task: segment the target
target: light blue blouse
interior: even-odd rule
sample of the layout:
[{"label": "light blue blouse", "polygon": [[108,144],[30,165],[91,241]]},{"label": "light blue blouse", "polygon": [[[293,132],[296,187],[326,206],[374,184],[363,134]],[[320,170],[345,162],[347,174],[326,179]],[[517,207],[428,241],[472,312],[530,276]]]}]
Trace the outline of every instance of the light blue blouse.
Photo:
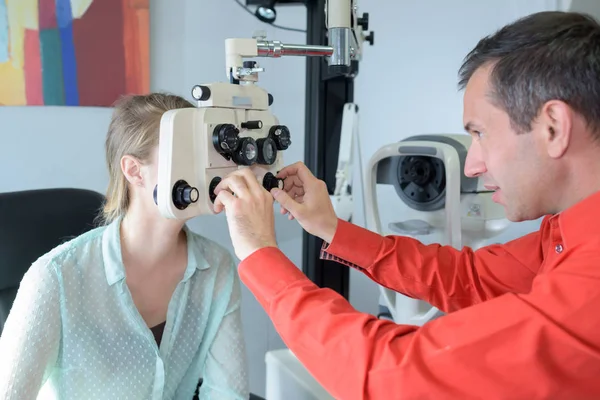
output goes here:
[{"label": "light blue blouse", "polygon": [[199,399],[247,399],[249,395],[246,351],[243,337],[240,311],[241,291],[236,268],[229,252],[215,243],[194,233],[187,228],[188,264],[182,280],[178,285],[169,304],[166,324],[160,347],[135,306],[126,283],[120,244],[120,219],[107,226],[95,229],[59,246],[35,262],[22,280],[17,296],[0,338],[0,399],[34,399],[41,393],[39,398],[78,399],[180,399],[191,400],[200,377],[204,379]]}]

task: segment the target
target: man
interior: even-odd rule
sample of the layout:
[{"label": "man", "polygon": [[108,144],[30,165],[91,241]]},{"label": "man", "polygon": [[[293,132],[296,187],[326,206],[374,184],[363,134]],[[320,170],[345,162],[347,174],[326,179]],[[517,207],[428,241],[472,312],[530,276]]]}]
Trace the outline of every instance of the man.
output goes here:
[{"label": "man", "polygon": [[[268,313],[285,342],[318,381],[337,399],[455,398],[460,399],[600,399],[600,25],[588,17],[574,13],[544,12],[526,17],[481,40],[467,56],[460,70],[460,85],[464,90],[464,124],[473,139],[465,164],[465,175],[482,178],[513,222],[545,217],[539,231],[503,245],[492,245],[475,251],[423,244],[411,238],[392,236],[384,237],[336,218],[325,184],[300,163],[282,169],[280,176],[286,179],[284,191],[265,192],[249,171],[239,171],[224,179],[217,190],[216,211],[225,210],[236,254],[240,258],[239,275]],[[310,233],[326,241],[322,255],[357,269],[384,286],[428,302],[449,313],[420,327],[399,325],[358,312],[336,292],[316,287],[278,250],[275,240],[272,197]]]}]

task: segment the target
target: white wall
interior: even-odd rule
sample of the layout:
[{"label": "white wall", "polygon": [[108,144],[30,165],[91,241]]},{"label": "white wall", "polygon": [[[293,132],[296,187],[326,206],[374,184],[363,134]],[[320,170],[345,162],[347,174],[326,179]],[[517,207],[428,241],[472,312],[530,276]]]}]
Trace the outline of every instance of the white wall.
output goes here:
[{"label": "white wall", "polygon": [[571,11],[587,13],[595,17],[596,18],[600,18],[600,2],[593,0],[564,0],[564,7],[568,8]]}]

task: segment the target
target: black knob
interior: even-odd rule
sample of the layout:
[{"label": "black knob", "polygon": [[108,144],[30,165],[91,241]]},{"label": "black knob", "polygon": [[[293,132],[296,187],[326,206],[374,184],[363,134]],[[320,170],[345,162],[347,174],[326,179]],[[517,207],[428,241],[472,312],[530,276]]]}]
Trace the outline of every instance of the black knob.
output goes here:
[{"label": "black knob", "polygon": [[209,87],[201,85],[195,85],[192,89],[192,96],[195,100],[200,101],[204,101],[208,100],[211,96],[211,91]]},{"label": "black knob", "polygon": [[212,179],[209,185],[209,197],[212,203],[214,203],[217,197],[214,191],[222,179],[220,177],[216,177]]},{"label": "black knob", "polygon": [[283,180],[274,176],[271,172],[268,172],[264,175],[263,180],[263,186],[267,191],[271,191],[271,189],[276,188],[283,189]]},{"label": "black knob", "polygon": [[269,137],[256,140],[257,145],[258,149],[258,155],[257,162],[261,164],[272,165],[276,161],[277,155],[277,146],[275,141],[272,137]]},{"label": "black knob", "polygon": [[243,68],[253,68],[255,67],[257,63],[254,61],[244,61],[243,64]]},{"label": "black knob", "polygon": [[352,70],[351,66],[343,65],[333,65],[329,66],[329,73],[334,76],[338,76],[340,75],[345,76],[349,75],[352,71]]},{"label": "black knob", "polygon": [[366,41],[370,43],[370,45],[374,45],[374,33],[372,30],[365,38]]},{"label": "black knob", "polygon": [[276,146],[278,150],[286,150],[291,144],[290,130],[286,126],[282,125],[275,125],[271,127],[269,132],[269,136],[275,140]]},{"label": "black knob", "polygon": [[183,180],[179,180],[174,184],[172,196],[173,198],[173,203],[178,209],[182,210],[186,208],[191,204],[197,202],[199,198],[199,192],[197,188],[190,186],[187,182]]},{"label": "black knob", "polygon": [[239,130],[232,124],[219,124],[214,128],[213,135],[213,145],[220,154],[224,155],[226,159],[230,160],[230,155],[239,145]]},{"label": "black knob", "polygon": [[274,99],[273,95],[269,93],[268,96],[268,105],[271,106],[273,104],[274,100]]},{"label": "black knob", "polygon": [[362,27],[362,29],[366,31],[367,30],[369,29],[369,14],[367,13],[363,13],[363,16],[358,18],[357,20],[357,24]]},{"label": "black knob", "polygon": [[240,140],[239,146],[232,155],[232,160],[238,165],[249,166],[253,164],[257,161],[258,154],[256,141],[250,137],[245,137]]},{"label": "black knob", "polygon": [[254,120],[256,121],[251,121],[243,122],[241,123],[241,127],[244,129],[252,130],[255,129],[262,129],[263,125],[263,122],[259,120]]}]

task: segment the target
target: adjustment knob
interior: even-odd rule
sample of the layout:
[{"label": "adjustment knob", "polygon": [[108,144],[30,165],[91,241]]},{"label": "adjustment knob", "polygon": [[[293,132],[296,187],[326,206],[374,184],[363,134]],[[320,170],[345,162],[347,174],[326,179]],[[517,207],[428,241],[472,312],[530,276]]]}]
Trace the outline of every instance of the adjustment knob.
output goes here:
[{"label": "adjustment knob", "polygon": [[214,177],[211,181],[209,185],[209,197],[212,203],[214,203],[217,197],[214,191],[220,182],[221,182],[222,178],[218,177]]},{"label": "adjustment knob", "polygon": [[329,73],[334,76],[347,76],[352,72],[352,68],[351,66],[343,65],[332,65],[330,66],[329,67]]},{"label": "adjustment knob", "polygon": [[[217,151],[221,154],[226,155],[231,153],[238,147],[239,143],[239,130],[235,125],[231,124],[219,124],[214,128],[213,135],[213,145]],[[225,157],[228,159],[230,157]]]},{"label": "adjustment knob", "polygon": [[269,137],[256,140],[257,145],[258,149],[258,155],[257,162],[261,164],[272,165],[276,161],[277,155],[277,146],[275,141],[272,137]]},{"label": "adjustment knob", "polygon": [[252,120],[254,121],[250,121],[242,122],[241,125],[242,128],[245,129],[251,130],[262,129],[263,125],[263,122],[260,120]]},{"label": "adjustment knob", "polygon": [[205,101],[211,98],[211,91],[209,87],[201,85],[195,85],[192,89],[192,96],[195,100],[200,101]]},{"label": "adjustment knob", "polygon": [[374,45],[374,31],[372,31],[368,34],[370,35],[365,36],[365,40],[371,44],[369,45]]},{"label": "adjustment knob", "polygon": [[257,149],[257,143],[253,138],[249,137],[245,137],[240,140],[239,146],[232,155],[232,160],[238,165],[249,166],[253,164],[257,161],[258,154]]},{"label": "adjustment knob", "polygon": [[174,184],[172,196],[173,198],[173,203],[178,209],[182,210],[186,208],[191,204],[197,202],[199,198],[199,192],[197,188],[190,186],[185,180],[180,180]]},{"label": "adjustment knob", "polygon": [[282,179],[278,178],[270,172],[268,172],[264,175],[263,180],[263,186],[267,191],[271,191],[271,189],[276,188],[283,189],[284,185]]},{"label": "adjustment knob", "polygon": [[366,31],[367,30],[369,29],[369,13],[363,13],[363,16],[358,18],[357,20],[357,24],[362,27],[362,29]]},{"label": "adjustment knob", "polygon": [[286,150],[291,144],[290,130],[286,126],[282,125],[274,125],[270,130],[269,135],[275,142],[278,150]]}]

